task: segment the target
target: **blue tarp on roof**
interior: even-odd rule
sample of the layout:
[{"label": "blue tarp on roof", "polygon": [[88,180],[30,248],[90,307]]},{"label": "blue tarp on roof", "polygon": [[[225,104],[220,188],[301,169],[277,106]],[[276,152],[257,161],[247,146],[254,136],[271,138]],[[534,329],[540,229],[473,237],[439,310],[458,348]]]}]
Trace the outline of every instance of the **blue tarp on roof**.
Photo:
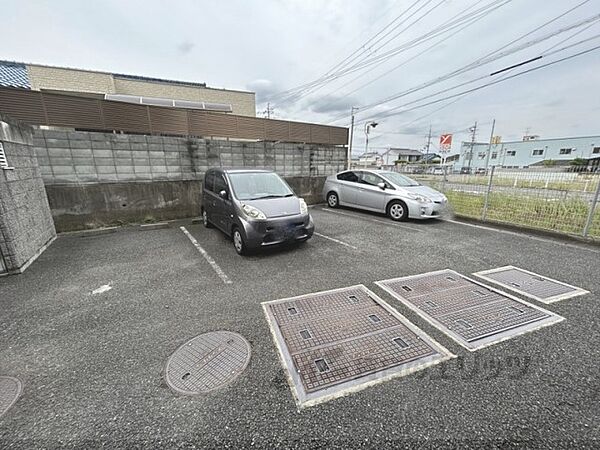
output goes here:
[{"label": "blue tarp on roof", "polygon": [[28,77],[26,65],[24,64],[6,61],[0,61],[0,86],[4,87],[31,88]]}]

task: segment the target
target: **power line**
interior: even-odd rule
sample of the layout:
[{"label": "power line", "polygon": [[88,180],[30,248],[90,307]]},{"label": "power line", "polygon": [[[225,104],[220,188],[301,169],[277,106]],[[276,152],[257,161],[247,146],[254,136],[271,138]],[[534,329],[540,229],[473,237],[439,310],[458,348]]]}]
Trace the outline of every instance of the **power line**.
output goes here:
[{"label": "power line", "polygon": [[[513,0],[496,0],[475,11],[465,14],[463,14],[471,8],[466,9],[441,25],[426,33],[400,46],[395,48],[395,54],[382,58],[377,58],[373,60],[366,61],[360,64],[356,64],[342,71],[331,75],[330,79],[323,82],[325,84],[347,75],[351,73],[365,69],[373,65],[377,66],[382,64],[393,57],[399,54],[446,33],[451,30],[480,17],[478,17],[486,14],[506,4]],[[297,93],[296,99],[299,99],[306,94],[302,93],[299,98]],[[354,79],[360,78],[366,74],[361,74]]]},{"label": "power line", "polygon": [[[432,45],[420,52],[405,60],[391,69],[385,72],[373,79],[349,92],[347,92],[343,95],[350,95],[384,77],[403,66],[426,53],[447,40],[485,17],[495,10],[508,3],[509,2],[505,2],[492,9],[483,12],[471,19],[465,24],[446,37],[444,37]],[[351,84],[365,75],[360,73],[358,76],[350,80],[329,94],[330,95]],[[471,9],[484,0],[480,0],[474,4],[471,5],[441,25],[447,24],[461,14]],[[374,66],[378,67],[387,61],[381,61]],[[444,32],[453,30],[451,26],[450,28]],[[441,32],[438,36],[443,34]]]},{"label": "power line", "polygon": [[[454,16],[455,20],[450,19],[432,30],[395,49],[396,51],[393,56],[434,38],[466,23],[479,15],[484,14],[506,4],[513,0],[495,0],[485,6],[463,16],[459,16],[478,4],[479,2],[467,8],[460,13]],[[380,60],[383,62],[391,57],[387,57],[382,59],[378,59],[373,62],[356,63],[348,68],[335,72],[326,77],[313,81],[302,86],[294,92],[291,92],[280,101],[298,100],[307,95],[321,86],[329,83],[350,73],[364,69],[376,63]],[[430,10],[396,35],[396,36],[407,29],[430,12]],[[440,6],[441,2],[434,6],[436,7]]]},{"label": "power line", "polygon": [[[351,61],[339,67],[337,71],[325,75],[319,79],[307,84],[304,88],[291,93],[284,97],[279,101],[292,100],[296,101],[309,94],[319,89],[326,84],[349,73],[356,71],[355,67],[365,60],[364,54],[362,55],[357,55],[353,60],[361,58],[358,62]],[[374,50],[370,48],[371,53],[375,53],[401,34],[417,23],[435,9],[443,4],[446,0],[441,0],[435,5],[421,16],[393,36],[393,38],[387,41]],[[403,21],[395,26],[391,31],[403,24],[428,5],[433,0],[428,0]],[[348,66],[349,63],[353,63],[355,65]],[[388,31],[382,38],[389,34]],[[379,42],[381,39],[375,42]]]},{"label": "power line", "polygon": [[[548,48],[542,52],[542,56],[548,56],[575,46],[588,41],[599,38],[600,34],[593,36],[570,45],[551,52],[554,49],[559,45],[569,40],[585,31],[598,23],[598,21],[592,23],[583,29],[573,34]],[[419,121],[436,113],[461,100],[472,93],[466,93],[454,99],[442,106],[409,122],[399,125],[399,127],[407,126]],[[460,132],[465,130],[449,131],[448,133]],[[396,134],[405,134],[407,133],[397,132]],[[384,132],[384,134],[389,133],[394,134],[393,132]],[[514,70],[514,67],[509,70],[510,71]]]},{"label": "power line", "polygon": [[269,100],[272,100],[281,96],[289,93],[301,88],[305,88],[315,82],[321,80],[335,69],[356,55],[356,53],[363,52],[365,51],[365,47],[375,38],[385,31],[389,27],[392,25],[410,10],[414,6],[420,1],[417,0],[404,10],[389,23],[384,27],[380,31],[370,38],[348,56],[334,66],[330,69],[323,75],[316,80],[301,85],[278,93],[276,93],[269,97]]},{"label": "power line", "polygon": [[[455,89],[487,78],[492,75],[486,75],[461,83],[446,89],[440,90],[434,93],[425,96],[413,101],[399,105],[385,112],[383,116],[378,117],[385,117],[391,112],[399,109],[405,106],[407,106],[428,98],[434,97],[439,94],[447,92]],[[562,48],[558,49],[546,54],[546,57],[573,47],[590,40],[599,38],[600,34],[593,37],[583,40]],[[525,63],[520,64],[516,65],[509,70],[511,70],[515,67],[521,66]],[[535,58],[527,62],[533,62],[534,60],[538,60],[541,58]],[[497,73],[503,72],[505,70],[501,70]],[[546,67],[545,66],[538,66],[540,67]]]},{"label": "power line", "polygon": [[[585,19],[525,43],[501,53],[497,53],[504,49],[509,45],[518,41],[519,39],[514,40],[509,44],[505,45],[481,58],[460,68],[450,72],[417,86],[361,107],[360,112],[364,112],[382,104],[395,100],[452,78],[456,76],[505,57],[511,54],[518,52],[556,36],[589,23],[597,22],[600,18],[600,13]],[[536,29],[521,36],[522,38],[527,36],[558,19],[554,18]],[[336,122],[346,116],[337,116],[328,123]],[[558,16],[562,17],[574,8]],[[480,77],[473,82],[486,77]],[[588,1],[582,2],[579,6]]]},{"label": "power line", "polygon": [[411,89],[395,94],[386,98],[361,107],[361,113],[374,107],[405,96],[422,89],[447,80],[463,73],[490,63],[535,45],[563,33],[600,19],[600,13],[568,26],[532,40],[501,53],[497,52],[507,47],[506,45],[494,52],[488,54],[488,55],[449,73]]},{"label": "power line", "polygon": [[[563,62],[600,49],[600,45],[599,45],[559,59],[512,75],[507,76],[476,87],[429,102],[398,112],[389,112],[377,117],[380,119],[390,117],[437,103],[483,89],[490,86],[495,85],[508,80]],[[420,99],[409,103],[414,103],[423,99]],[[432,97],[430,95],[424,98]],[[407,105],[399,105],[403,107]],[[433,94],[434,95],[440,94],[439,93]]]}]

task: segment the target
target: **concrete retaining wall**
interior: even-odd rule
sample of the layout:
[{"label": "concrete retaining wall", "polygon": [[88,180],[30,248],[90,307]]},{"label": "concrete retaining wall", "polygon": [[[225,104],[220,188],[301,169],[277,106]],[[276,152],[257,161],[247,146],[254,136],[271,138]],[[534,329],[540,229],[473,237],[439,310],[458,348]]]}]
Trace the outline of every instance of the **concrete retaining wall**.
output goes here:
[{"label": "concrete retaining wall", "polygon": [[347,148],[337,146],[260,142],[250,142],[137,135],[47,130],[37,130],[34,136],[35,151],[40,167],[56,227],[60,232],[133,222],[173,219],[199,215],[202,179],[208,167],[251,167],[272,169],[284,177],[298,195],[303,196],[309,204],[320,201],[321,190],[326,176],[345,169]]},{"label": "concrete retaining wall", "polygon": [[56,234],[44,186],[33,147],[32,128],[12,121],[8,118],[0,116],[0,138],[10,169],[0,167],[0,272],[22,272],[54,238]]},{"label": "concrete retaining wall", "polygon": [[[60,231],[70,231],[119,225],[126,223],[139,223],[199,216],[201,203],[201,181],[156,181],[147,182],[93,183],[77,185],[60,184],[46,186],[47,193],[56,227]],[[297,194],[305,198],[308,203],[320,202],[320,195],[325,177],[284,177]]]}]

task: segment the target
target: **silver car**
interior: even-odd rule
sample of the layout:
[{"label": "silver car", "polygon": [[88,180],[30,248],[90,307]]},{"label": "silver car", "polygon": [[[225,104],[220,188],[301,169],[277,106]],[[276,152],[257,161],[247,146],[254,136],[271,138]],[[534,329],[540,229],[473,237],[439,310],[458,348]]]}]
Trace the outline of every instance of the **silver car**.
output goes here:
[{"label": "silver car", "polygon": [[323,196],[329,207],[348,206],[386,214],[395,221],[401,221],[408,218],[425,219],[438,217],[446,211],[448,199],[441,193],[429,187],[425,186],[406,176],[395,172],[375,170],[352,170],[342,172],[328,177],[325,182],[323,190]]}]

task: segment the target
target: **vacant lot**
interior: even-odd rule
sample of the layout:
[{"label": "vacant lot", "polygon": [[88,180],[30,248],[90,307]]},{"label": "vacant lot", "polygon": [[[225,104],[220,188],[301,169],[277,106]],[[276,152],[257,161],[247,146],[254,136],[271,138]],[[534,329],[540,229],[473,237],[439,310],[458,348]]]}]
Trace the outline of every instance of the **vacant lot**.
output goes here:
[{"label": "vacant lot", "polygon": [[[354,211],[311,208],[318,235],[302,246],[241,258],[219,232],[185,222],[171,228],[149,231],[126,230],[93,237],[61,236],[23,275],[0,278],[0,374],[20,377],[25,388],[22,397],[0,420],[0,448],[51,447],[192,447],[312,447],[458,446],[505,445],[509,442],[550,447],[598,446],[600,386],[597,361],[600,355],[599,300],[600,248],[445,221],[394,223],[383,217]],[[295,407],[260,302],[363,283],[422,330],[459,357],[435,366],[299,412]],[[448,268],[464,274],[510,264],[588,289],[592,294],[542,306],[566,318],[564,322],[470,353],[374,285],[374,281]],[[240,332],[251,343],[252,357],[243,375],[228,387],[203,396],[188,397],[175,394],[164,383],[163,370],[168,357],[183,343],[200,334],[214,329]],[[231,283],[222,278],[178,227],[183,224]],[[111,288],[93,295],[93,291],[106,285]]]}]

